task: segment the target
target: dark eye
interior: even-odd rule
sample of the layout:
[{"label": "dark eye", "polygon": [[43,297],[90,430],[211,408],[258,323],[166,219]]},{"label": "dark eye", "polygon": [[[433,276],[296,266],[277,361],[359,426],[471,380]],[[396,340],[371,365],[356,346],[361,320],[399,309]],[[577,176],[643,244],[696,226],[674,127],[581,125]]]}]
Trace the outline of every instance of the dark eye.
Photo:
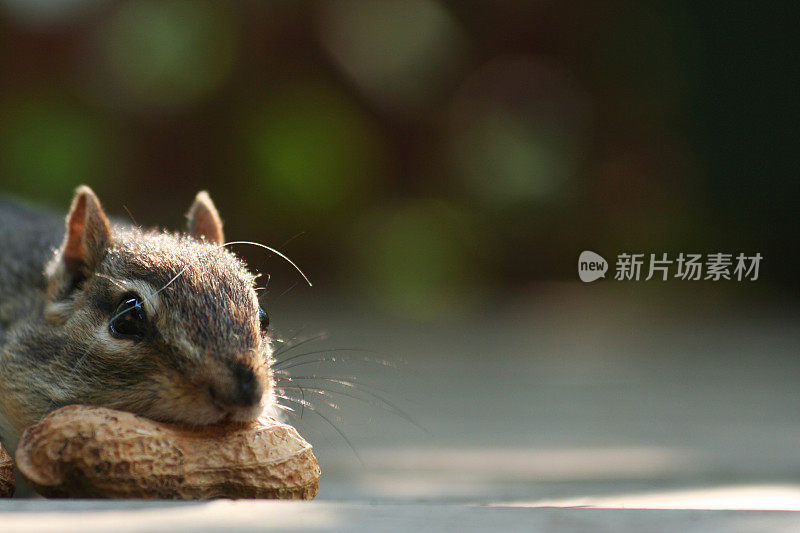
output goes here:
[{"label": "dark eye", "polygon": [[263,308],[259,308],[259,313],[260,325],[262,333],[266,333],[269,328],[269,316],[266,311],[263,310]]},{"label": "dark eye", "polygon": [[144,336],[146,328],[146,315],[140,298],[134,294],[128,294],[123,296],[116,309],[109,323],[109,328],[112,335],[118,338],[131,338],[138,339]]}]

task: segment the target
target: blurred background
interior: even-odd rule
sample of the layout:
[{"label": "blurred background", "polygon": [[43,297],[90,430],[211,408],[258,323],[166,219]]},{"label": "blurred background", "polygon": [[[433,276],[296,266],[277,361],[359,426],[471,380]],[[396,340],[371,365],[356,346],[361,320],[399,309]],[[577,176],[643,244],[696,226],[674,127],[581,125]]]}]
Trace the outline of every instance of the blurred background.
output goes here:
[{"label": "blurred background", "polygon": [[[357,406],[337,410],[325,395],[317,405],[343,427],[367,467],[453,474],[396,484],[379,477],[364,493],[392,495],[459,492],[465,465],[481,464],[479,479],[622,479],[710,474],[779,476],[800,470],[793,451],[800,433],[797,343],[800,109],[798,105],[798,3],[479,1],[402,0],[291,2],[0,0],[0,190],[64,213],[77,184],[93,186],[109,212],[139,224],[178,228],[197,189],[208,189],[222,214],[228,239],[264,242],[290,256],[315,283],[309,289],[286,263],[253,247],[237,247],[253,268],[271,276],[264,300],[288,345],[329,332],[308,351],[359,347],[385,361],[404,360],[406,369],[377,371],[355,352],[343,353],[337,372],[377,384],[428,432],[420,432],[361,387]],[[759,253],[764,257],[757,282],[577,281],[577,256],[588,248],[612,262],[618,253]],[[504,445],[522,449],[512,465],[533,464],[530,470],[503,467],[503,456],[431,455],[374,452],[403,442],[450,450],[469,445],[485,452]],[[342,446],[338,433],[319,420],[313,424],[329,472],[350,472],[354,460],[334,458]],[[764,447],[757,464],[743,462],[757,444]]]},{"label": "blurred background", "polygon": [[[432,0],[356,2],[130,2],[7,0],[0,2],[0,179],[3,190],[64,210],[76,183],[92,185],[113,213],[126,206],[139,224],[177,226],[196,189],[208,188],[218,203],[230,237],[262,242],[283,247],[321,287],[342,289],[347,298],[365,297],[388,312],[425,319],[468,312],[498,290],[519,289],[540,281],[575,280],[576,254],[587,248],[612,258],[622,252],[760,252],[765,258],[758,291],[797,292],[799,194],[796,32],[791,24],[800,10],[790,3],[715,8],[715,2],[437,2]],[[259,252],[241,249],[252,262]],[[727,283],[725,292],[743,289]]]}]

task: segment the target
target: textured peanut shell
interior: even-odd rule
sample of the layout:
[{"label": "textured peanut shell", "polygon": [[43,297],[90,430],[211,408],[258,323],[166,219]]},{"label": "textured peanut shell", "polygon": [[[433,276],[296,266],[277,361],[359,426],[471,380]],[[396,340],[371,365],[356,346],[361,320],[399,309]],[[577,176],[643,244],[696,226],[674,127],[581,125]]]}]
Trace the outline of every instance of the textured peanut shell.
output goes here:
[{"label": "textured peanut shell", "polygon": [[0,498],[9,498],[13,496],[15,488],[15,476],[14,467],[11,458],[0,443]]},{"label": "textured peanut shell", "polygon": [[67,406],[51,413],[40,422],[24,431],[16,453],[17,467],[36,491],[47,497],[96,498],[153,498],[176,499],[249,498],[310,499],[316,495],[321,472],[311,447],[292,427],[268,418],[249,424],[232,424],[193,428],[157,422],[132,414],[104,408],[81,406]]}]

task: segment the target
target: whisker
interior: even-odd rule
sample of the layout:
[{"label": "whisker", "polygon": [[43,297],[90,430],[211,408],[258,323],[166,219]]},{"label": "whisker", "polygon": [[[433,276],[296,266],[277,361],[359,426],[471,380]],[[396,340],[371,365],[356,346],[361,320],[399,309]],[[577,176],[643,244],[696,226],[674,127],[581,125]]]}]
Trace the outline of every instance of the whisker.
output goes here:
[{"label": "whisker", "polygon": [[372,405],[378,407],[382,407],[407,421],[428,435],[429,431],[415,420],[405,411],[381,395],[366,389],[369,385],[358,383],[335,377],[323,376],[292,376],[285,378],[280,378],[276,380],[276,388],[293,387],[281,384],[281,381],[308,380],[314,380],[316,379],[333,383],[355,390],[368,395],[378,400],[378,404],[357,396],[349,395],[342,391],[304,386],[306,390],[312,391],[317,390],[324,390],[329,392],[333,392],[365,401],[368,405]]},{"label": "whisker", "polygon": [[[363,356],[331,355],[322,355],[322,351],[312,354],[303,354],[306,355],[320,355],[320,356],[310,360],[300,361],[288,365],[284,364],[289,360],[279,362],[274,365],[275,370],[285,371],[296,367],[322,363],[349,362],[361,362],[373,364],[384,367],[388,367],[394,370],[400,371],[401,369],[391,361]],[[413,372],[403,367],[403,371]]]},{"label": "whisker", "polygon": [[[301,393],[302,400],[305,402],[305,393],[303,388],[299,387],[298,387]],[[301,418],[302,420],[305,408],[305,407],[303,404],[300,415],[300,420]]]},{"label": "whisker", "polygon": [[[334,446],[334,443],[328,438],[324,432],[320,432],[306,421],[300,419],[297,414],[296,410],[288,406],[276,403],[275,406],[284,411],[294,420],[292,422],[299,430],[301,425],[309,430],[309,432],[313,432],[323,440],[327,445]],[[305,430],[300,433],[305,434]]]},{"label": "whisker", "polygon": [[267,274],[267,281],[263,287],[255,287],[254,289],[257,294],[257,298],[259,301],[259,305],[263,305],[261,302],[262,298],[265,298],[269,293],[268,288],[270,280],[271,279],[269,274]]},{"label": "whisker", "polygon": [[340,436],[347,444],[363,467],[364,462],[359,453],[358,453],[350,440],[343,431],[326,416],[317,409],[316,409],[307,401],[282,395],[282,398],[288,401],[302,405],[304,404],[308,409],[327,422]]},{"label": "whisker", "polygon": [[[279,388],[284,389],[288,388],[301,390],[302,397],[303,401],[306,401],[304,395],[304,390],[308,390],[310,392],[314,392],[322,396],[328,396],[318,391],[313,388],[302,387],[294,385],[295,386],[283,386]],[[323,404],[337,411],[341,411],[341,407],[336,403],[329,402],[325,400],[321,400]],[[339,415],[335,418],[338,422],[343,423],[344,421]],[[312,403],[309,400],[308,403]]]},{"label": "whisker", "polygon": [[[293,398],[283,395],[279,394],[275,394],[276,399],[277,398],[290,400]],[[302,419],[303,412],[305,408],[303,404],[301,402],[301,410],[299,415],[299,419]],[[287,406],[281,406],[283,407],[287,410],[297,414],[297,411]],[[282,405],[280,404],[275,404],[278,405]],[[304,398],[303,401],[305,401]]]},{"label": "whisker", "polygon": [[378,402],[371,401],[356,395],[333,389],[318,387],[310,387],[306,386],[302,388],[298,385],[281,385],[278,387],[282,389],[289,388],[296,388],[322,395],[332,393],[359,400],[364,402],[371,406],[383,409],[404,419],[426,433],[430,433],[426,429],[410,417],[406,412],[376,395],[371,394],[369,391],[359,390],[359,392],[372,395],[378,399]]},{"label": "whisker", "polygon": [[[373,350],[354,348],[332,348],[328,349],[322,349],[298,354],[294,354],[277,363],[281,365],[301,357],[323,354],[333,352],[349,352],[375,354],[389,357],[389,355]],[[387,359],[382,359],[363,356],[364,358],[372,361],[381,363],[383,366],[396,367],[396,365]]]},{"label": "whisker", "polygon": [[123,290],[125,289],[124,282],[124,280],[122,280],[100,273],[95,273],[96,276],[106,279],[115,285],[119,288]]},{"label": "whisker", "polygon": [[[163,286],[152,294],[142,299],[145,301],[150,301],[150,300],[168,287],[191,266],[187,263],[184,267]],[[98,273],[97,276],[107,279],[116,285],[121,289],[125,290],[125,280],[120,280]],[[133,308],[133,306],[123,310],[118,314],[111,318],[112,321]]]},{"label": "whisker", "polygon": [[[299,386],[295,386],[290,388],[296,388],[301,390],[302,402],[303,408],[305,408],[305,405],[312,405],[311,402],[305,399],[305,394],[303,390],[305,388],[300,388]],[[322,400],[322,403],[331,408],[337,411],[341,411],[341,408],[338,404]],[[289,399],[289,397],[282,395],[275,395],[277,397],[285,399]],[[345,421],[337,415],[336,420],[341,423]],[[301,420],[303,411],[301,409]],[[280,388],[283,389],[283,387]]]},{"label": "whisker", "polygon": [[133,223],[134,226],[139,227],[141,226],[136,222],[136,221],[134,217],[131,212],[127,206],[123,204],[123,208],[126,212]]},{"label": "whisker", "polygon": [[[281,404],[277,402],[273,403],[273,406],[279,409],[289,413],[292,414],[295,412],[292,408]],[[277,397],[284,398],[281,396],[275,395]]]},{"label": "whisker", "polygon": [[283,248],[293,241],[294,240],[306,234],[306,230],[303,230],[293,236],[287,240],[280,246],[277,248]]},{"label": "whisker", "polygon": [[281,355],[286,352],[310,342],[323,339],[327,337],[327,333],[322,333],[317,335],[298,342],[294,344],[290,345],[285,345],[280,349],[276,350],[273,354],[274,357]]},{"label": "whisker", "polygon": [[[294,240],[299,237],[305,234],[306,233],[305,231],[301,231],[288,239],[284,243],[276,248],[281,249],[285,247]],[[264,264],[266,261],[265,259]]]},{"label": "whisker", "polygon": [[[76,376],[81,366],[90,354],[90,350],[86,350],[81,356],[75,364],[71,366],[66,376],[62,377],[54,376],[55,380],[61,382],[65,387],[69,386],[69,381]],[[47,410],[50,411],[58,404],[58,399],[53,398],[49,401]]]},{"label": "whisker", "polygon": [[301,269],[290,259],[285,255],[279,251],[263,244],[250,241],[232,241],[223,244],[218,247],[224,247],[232,245],[245,244],[256,246],[270,251],[285,260],[293,267],[297,270],[309,286],[313,286],[309,279]]},{"label": "whisker", "polygon": [[153,296],[157,295],[168,287],[184,273],[190,267],[191,263],[187,263],[184,267],[163,286],[152,295]]},{"label": "whisker", "polygon": [[303,380],[310,380],[317,379],[325,381],[331,381],[335,380],[340,381],[344,381],[355,388],[362,387],[366,389],[372,389],[384,393],[389,392],[373,384],[358,381],[358,377],[354,375],[331,376],[323,375],[294,376],[286,374],[282,374],[282,370],[275,373],[280,375],[276,376],[276,382],[285,381],[292,381],[296,379]]},{"label": "whisker", "polygon": [[281,298],[283,296],[289,292],[296,287],[299,282],[297,281],[295,281],[291,286],[278,295],[275,299]]}]

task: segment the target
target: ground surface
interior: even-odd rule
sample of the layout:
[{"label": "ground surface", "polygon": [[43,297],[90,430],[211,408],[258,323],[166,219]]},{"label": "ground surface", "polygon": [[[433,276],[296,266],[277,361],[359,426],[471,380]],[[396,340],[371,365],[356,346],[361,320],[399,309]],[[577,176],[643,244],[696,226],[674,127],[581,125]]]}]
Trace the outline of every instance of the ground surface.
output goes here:
[{"label": "ground surface", "polygon": [[[312,503],[254,502],[96,502],[15,500],[0,502],[0,531],[249,531],[254,530],[433,531],[800,531],[800,328],[796,311],[771,304],[742,309],[699,292],[683,296],[613,292],[570,284],[503,300],[503,304],[445,323],[421,324],[348,309],[332,299],[275,302],[274,321],[302,339],[326,330],[329,339],[309,342],[279,356],[293,376],[318,376],[316,380],[291,382],[305,387],[304,395],[353,443],[354,453],[327,421],[308,409],[294,423],[315,446],[324,473],[318,498]],[[399,368],[363,361],[359,357],[406,360]],[[347,387],[325,378],[355,378],[359,388]],[[305,364],[316,356],[339,360]],[[339,390],[321,397],[312,388]],[[371,352],[326,351],[358,347]],[[426,431],[406,421],[399,408]]]}]

